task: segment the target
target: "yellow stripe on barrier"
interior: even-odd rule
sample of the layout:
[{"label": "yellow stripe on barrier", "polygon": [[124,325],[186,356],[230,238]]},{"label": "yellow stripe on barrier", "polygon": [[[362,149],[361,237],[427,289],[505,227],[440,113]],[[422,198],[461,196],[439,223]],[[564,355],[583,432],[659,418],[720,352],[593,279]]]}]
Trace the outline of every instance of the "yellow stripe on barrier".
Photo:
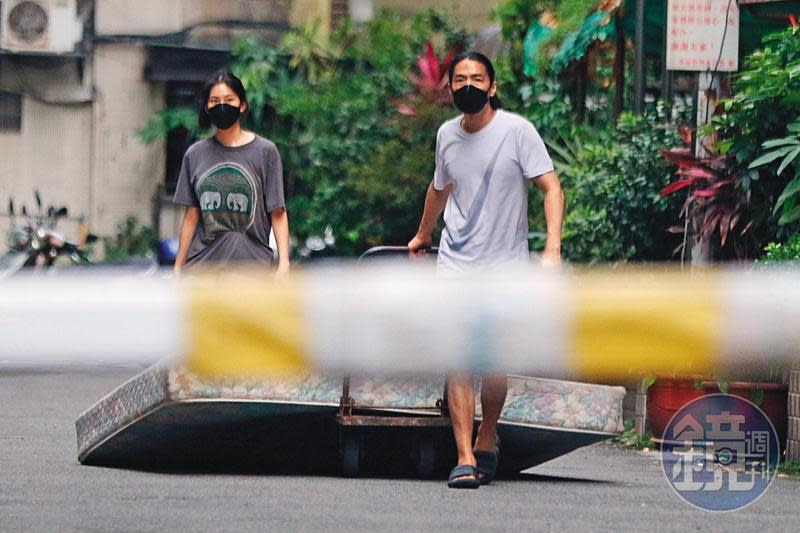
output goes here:
[{"label": "yellow stripe on barrier", "polygon": [[189,281],[188,301],[189,339],[188,365],[190,369],[202,375],[217,377],[232,377],[295,374],[309,369],[311,365],[305,343],[304,322],[301,295],[296,279],[282,283],[271,283],[264,279],[270,273],[262,272],[251,276],[233,275],[202,275]]},{"label": "yellow stripe on barrier", "polygon": [[652,274],[634,271],[623,275],[619,273],[578,276],[572,279],[574,304],[573,329],[573,365],[579,376],[596,377],[654,374],[708,374],[715,367],[721,346],[719,337],[723,320],[716,277],[712,275],[682,275],[676,272]]}]

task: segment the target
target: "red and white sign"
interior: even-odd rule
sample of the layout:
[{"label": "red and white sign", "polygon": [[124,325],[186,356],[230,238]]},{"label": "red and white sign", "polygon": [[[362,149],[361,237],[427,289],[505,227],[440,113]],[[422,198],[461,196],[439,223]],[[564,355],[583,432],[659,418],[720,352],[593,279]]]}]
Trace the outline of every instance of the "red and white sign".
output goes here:
[{"label": "red and white sign", "polygon": [[669,0],[667,16],[667,66],[668,70],[689,71],[738,71],[739,11],[736,0]]}]

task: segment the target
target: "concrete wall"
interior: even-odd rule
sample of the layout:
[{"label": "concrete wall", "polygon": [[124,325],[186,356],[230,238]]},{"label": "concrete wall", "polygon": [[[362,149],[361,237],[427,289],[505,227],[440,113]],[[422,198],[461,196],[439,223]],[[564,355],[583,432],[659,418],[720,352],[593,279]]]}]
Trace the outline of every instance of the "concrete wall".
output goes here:
[{"label": "concrete wall", "polygon": [[[428,0],[373,0],[373,11],[385,8],[407,13],[415,12],[430,7],[447,7],[452,8],[454,14],[469,30],[476,30],[491,24],[490,15],[493,8],[501,3],[501,0],[460,0],[456,1]],[[292,26],[298,27],[316,19],[321,20],[324,34],[330,25],[331,13],[331,0],[292,0],[289,19]]]},{"label": "concrete wall", "polygon": [[[152,224],[154,197],[164,178],[165,150],[163,143],[143,144],[136,134],[158,110],[164,108],[164,85],[143,80],[146,47],[132,39],[116,43],[102,40],[94,43],[80,78],[76,64],[45,60],[0,59],[3,63],[0,89],[25,93],[21,132],[0,132],[0,211],[4,213],[9,195],[33,208],[32,188],[40,188],[46,202],[67,206],[74,220],[83,214],[88,220],[91,231],[102,236],[113,234],[117,225],[132,214],[145,224]],[[98,35],[154,35],[180,31],[199,23],[226,20],[254,22],[286,22],[290,6],[281,0],[99,0],[95,4],[95,30]],[[164,235],[176,235],[177,210],[162,215]],[[0,250],[4,249],[8,225],[0,215]],[[73,220],[61,225],[70,236],[77,236],[77,223]]]},{"label": "concrete wall", "polygon": [[289,22],[294,27],[301,27],[316,20],[320,20],[321,24],[320,28],[322,36],[327,34],[330,26],[331,10],[331,0],[293,0],[289,16]]},{"label": "concrete wall", "polygon": [[800,362],[796,362],[791,370],[789,383],[788,406],[787,458],[785,459],[796,461],[800,461]]},{"label": "concrete wall", "polygon": [[[18,207],[24,202],[31,211],[34,204],[31,190],[38,187],[46,204],[67,205],[71,218],[59,224],[69,238],[77,238],[77,218],[85,216],[92,232],[101,235],[113,234],[117,225],[131,214],[147,225],[152,222],[152,200],[158,183],[164,180],[164,143],[145,145],[138,140],[137,133],[157,110],[163,107],[163,88],[142,79],[146,55],[144,45],[132,43],[108,44],[98,43],[83,74],[93,81],[94,102],[85,103],[43,103],[23,87],[22,131],[16,133],[0,132],[0,151],[3,155],[0,167],[0,208],[3,212],[9,196],[14,196]],[[54,87],[68,87],[70,82],[56,71],[48,83]],[[46,96],[57,93],[56,89],[47,89]],[[0,231],[5,235],[8,225],[3,223]],[[41,87],[44,83],[40,79],[34,87]]]},{"label": "concrete wall", "polygon": [[182,2],[178,0],[137,0],[133,3],[129,0],[98,0],[95,4],[95,32],[100,35],[134,34],[149,35],[180,31],[183,9]]},{"label": "concrete wall", "polygon": [[201,22],[224,20],[239,20],[260,22],[271,21],[286,21],[290,9],[287,4],[279,0],[135,0],[100,0],[96,2],[95,23],[95,32],[101,35],[135,34],[152,35],[181,31],[185,28]]},{"label": "concrete wall", "polygon": [[481,28],[490,24],[490,15],[493,8],[503,2],[499,0],[463,0],[453,1],[431,0],[375,0],[375,6],[388,8],[406,12],[417,11],[425,8],[438,6],[443,7],[452,7],[454,15],[470,30],[476,30]]},{"label": "concrete wall", "polygon": [[[45,205],[67,206],[71,219],[62,222],[59,228],[72,238],[77,237],[77,218],[83,215],[88,217],[90,208],[89,195],[91,168],[91,153],[92,109],[90,103],[70,106],[45,104],[30,97],[24,97],[22,107],[22,127],[20,132],[0,132],[0,211],[6,212],[9,196],[14,198],[18,214],[22,205],[26,205],[30,213],[36,212],[33,190],[38,189],[41,193]],[[8,227],[7,220],[4,216],[0,221],[1,250],[5,249]]]},{"label": "concrete wall", "polygon": [[165,238],[178,236],[185,209],[185,207],[166,201],[162,201],[161,207],[158,213],[158,226],[160,237]]},{"label": "concrete wall", "polygon": [[95,132],[93,144],[91,195],[92,199],[91,226],[93,232],[104,235],[113,233],[117,225],[130,215],[136,216],[142,223],[151,224],[153,199],[158,185],[164,178],[164,143],[143,144],[138,138],[137,132],[146,125],[150,117],[164,105],[163,86],[143,80],[143,71],[146,58],[145,48],[142,44],[120,43],[116,44],[100,44],[95,48],[94,71],[96,98],[93,113]]}]

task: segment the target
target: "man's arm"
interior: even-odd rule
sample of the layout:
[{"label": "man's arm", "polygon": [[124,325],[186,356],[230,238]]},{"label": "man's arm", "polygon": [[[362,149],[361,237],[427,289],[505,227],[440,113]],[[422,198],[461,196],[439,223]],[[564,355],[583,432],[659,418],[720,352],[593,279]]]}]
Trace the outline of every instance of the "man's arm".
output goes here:
[{"label": "man's arm", "polygon": [[422,218],[417,233],[408,244],[409,251],[412,253],[416,252],[422,248],[426,248],[432,246],[432,233],[440,216],[444,210],[447,199],[453,187],[452,183],[447,185],[443,190],[439,191],[431,183],[427,190]]},{"label": "man's arm", "polygon": [[560,262],[561,252],[561,237],[564,208],[564,195],[557,175],[552,171],[544,174],[538,177],[535,182],[538,187],[544,194],[544,208],[547,230],[545,248],[542,257],[542,264],[556,264]]}]

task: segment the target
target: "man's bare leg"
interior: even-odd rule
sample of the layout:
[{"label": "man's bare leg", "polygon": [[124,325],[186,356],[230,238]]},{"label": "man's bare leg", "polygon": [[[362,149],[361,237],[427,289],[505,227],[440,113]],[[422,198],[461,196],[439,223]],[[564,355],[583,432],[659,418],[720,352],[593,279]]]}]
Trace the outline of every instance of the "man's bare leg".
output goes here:
[{"label": "man's bare leg", "polygon": [[[477,465],[472,449],[472,440],[475,411],[475,395],[473,385],[473,375],[465,372],[459,372],[448,375],[447,401],[458,455],[457,465]],[[469,476],[463,476],[457,479],[467,478]]]},{"label": "man's bare leg", "polygon": [[506,374],[488,374],[483,376],[481,392],[482,421],[479,427],[477,437],[475,443],[475,449],[483,451],[496,451],[496,440],[497,423],[504,405],[508,387]]}]

